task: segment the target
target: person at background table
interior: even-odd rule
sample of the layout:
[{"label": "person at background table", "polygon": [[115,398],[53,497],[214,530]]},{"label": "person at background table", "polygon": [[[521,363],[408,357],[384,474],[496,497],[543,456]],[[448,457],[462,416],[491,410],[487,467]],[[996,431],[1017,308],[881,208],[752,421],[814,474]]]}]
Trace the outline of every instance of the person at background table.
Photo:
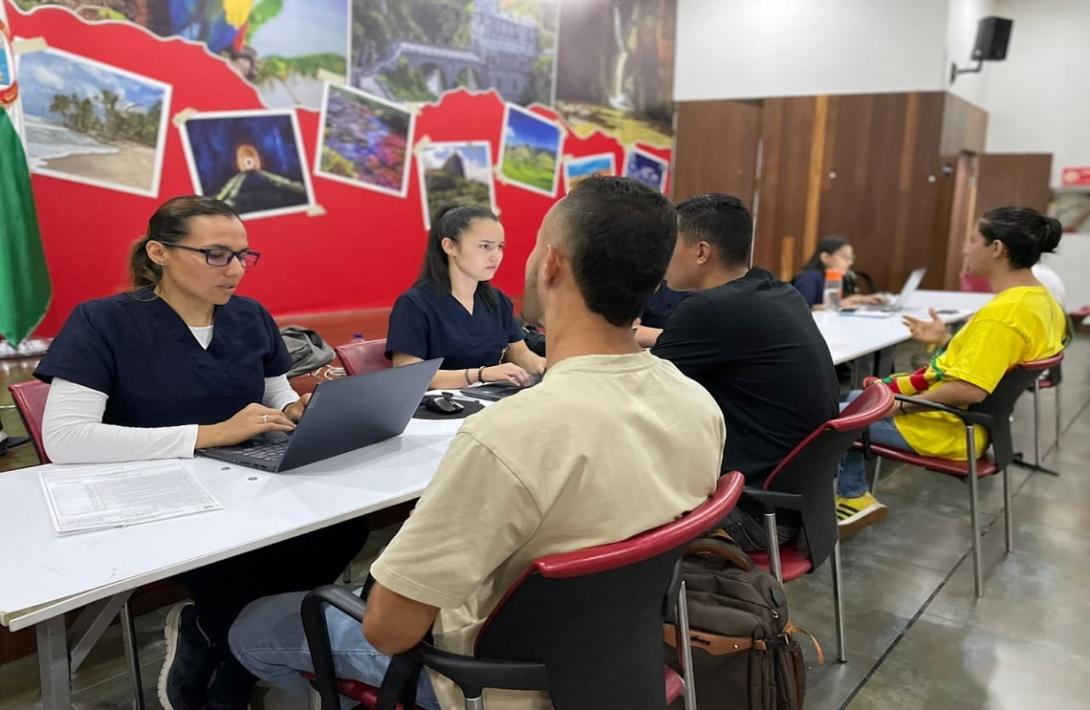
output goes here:
[{"label": "person at background table", "polygon": [[[73,311],[34,373],[51,384],[42,425],[46,452],[55,463],[91,463],[193,457],[196,449],[237,444],[267,432],[290,432],[303,413],[308,396],[298,397],[284,376],[292,364],[273,319],[257,301],[234,294],[247,271],[258,263],[259,253],[250,249],[244,224],[226,204],[208,197],[190,196],[171,199],[158,208],[130,255],[132,291],[81,303]],[[230,625],[244,605],[265,594],[304,589],[332,580],[356,556],[366,537],[366,521],[361,518],[179,575],[195,602],[174,607],[166,617],[167,658],[160,680],[160,698],[165,708],[246,708],[255,678],[236,662],[225,644]]]},{"label": "person at background table", "polygon": [[[882,381],[896,393],[962,408],[985,400],[1008,370],[1019,364],[1051,357],[1062,350],[1067,320],[1064,311],[1031,271],[1042,254],[1056,250],[1063,232],[1059,222],[1028,208],[1004,207],[985,213],[963,247],[966,269],[970,274],[986,277],[996,295],[953,337],[932,308],[929,319],[903,318],[914,339],[938,348],[929,365],[913,373],[891,375]],[[956,416],[911,404],[897,403],[888,418],[869,427],[872,442],[929,456],[964,461],[968,457],[963,425]],[[883,519],[887,509],[867,490],[862,453],[851,452],[842,461],[838,484],[837,514],[842,537]],[[982,456],[988,444],[988,432],[982,427],[976,427],[975,450]]]},{"label": "person at background table", "polygon": [[646,305],[636,325],[636,340],[643,347],[652,347],[662,332],[671,314],[689,293],[671,289],[664,280]]},{"label": "person at background table", "polygon": [[491,211],[475,205],[455,205],[444,210],[436,217],[429,232],[423,266],[417,282],[397,299],[390,315],[386,353],[396,367],[439,357],[444,360],[431,385],[434,389],[455,389],[478,383],[498,382],[524,387],[544,372],[545,359],[530,351],[523,341],[525,334],[514,314],[512,301],[490,283],[503,259],[505,240],[502,225]]},{"label": "person at background table", "polygon": [[[728,432],[723,455],[723,472],[738,470],[745,474],[747,486],[760,487],[780,461],[815,429],[836,416],[839,391],[830,352],[805,301],[796,290],[760,267],[749,268],[753,219],[739,199],[725,194],[704,194],[678,204],[679,235],[666,275],[671,288],[692,291],[675,309],[651,353],[668,360],[710,392],[724,415]],[[744,502],[730,514],[725,526],[744,549],[767,549],[768,539],[759,511],[746,512]],[[780,526],[781,543],[796,535],[799,521],[783,515]]]},{"label": "person at background table", "polygon": [[856,275],[851,270],[855,260],[854,250],[848,239],[842,236],[832,235],[822,238],[813,254],[800,273],[793,279],[792,284],[799,291],[810,306],[815,308],[823,306],[825,273],[825,269],[834,269],[843,273],[841,307],[855,307],[865,304],[881,303],[882,298],[874,294],[867,295],[859,294]]}]

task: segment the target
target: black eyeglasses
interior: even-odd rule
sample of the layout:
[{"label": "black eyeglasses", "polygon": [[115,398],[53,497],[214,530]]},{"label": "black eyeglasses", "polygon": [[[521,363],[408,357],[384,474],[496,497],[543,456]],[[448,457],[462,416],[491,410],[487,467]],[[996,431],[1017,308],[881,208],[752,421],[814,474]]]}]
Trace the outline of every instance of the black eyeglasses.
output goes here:
[{"label": "black eyeglasses", "polygon": [[200,253],[204,255],[206,263],[211,266],[224,267],[230,264],[232,258],[237,258],[244,268],[254,267],[258,262],[261,256],[260,252],[248,250],[248,249],[235,252],[222,247],[199,248],[178,244],[173,244],[160,242],[164,247],[181,249]]}]

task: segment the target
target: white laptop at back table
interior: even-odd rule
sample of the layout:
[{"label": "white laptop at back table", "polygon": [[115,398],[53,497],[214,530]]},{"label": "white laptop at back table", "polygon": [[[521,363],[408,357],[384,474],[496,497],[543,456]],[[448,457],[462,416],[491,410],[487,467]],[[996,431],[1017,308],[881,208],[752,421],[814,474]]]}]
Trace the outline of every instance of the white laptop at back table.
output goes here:
[{"label": "white laptop at back table", "polygon": [[897,298],[890,304],[884,307],[885,310],[893,311],[896,310],[903,310],[916,292],[926,273],[926,268],[921,268],[915,270],[910,274]]}]

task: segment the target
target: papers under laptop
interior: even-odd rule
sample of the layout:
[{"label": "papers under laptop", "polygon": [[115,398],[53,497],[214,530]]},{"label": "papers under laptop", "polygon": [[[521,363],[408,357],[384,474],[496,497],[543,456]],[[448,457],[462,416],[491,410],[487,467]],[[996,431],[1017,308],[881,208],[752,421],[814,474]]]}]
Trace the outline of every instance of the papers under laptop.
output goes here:
[{"label": "papers under laptop", "polygon": [[921,283],[926,273],[926,268],[921,268],[913,271],[907,279],[899,295],[889,303],[885,304],[864,306],[861,310],[865,310],[889,312],[904,310]]},{"label": "papers under laptop", "polygon": [[293,433],[287,436],[259,437],[235,446],[204,449],[196,453],[209,457],[272,472],[281,472],[364,447],[400,435],[405,429],[439,367],[441,358],[320,383],[315,390],[302,417]]}]

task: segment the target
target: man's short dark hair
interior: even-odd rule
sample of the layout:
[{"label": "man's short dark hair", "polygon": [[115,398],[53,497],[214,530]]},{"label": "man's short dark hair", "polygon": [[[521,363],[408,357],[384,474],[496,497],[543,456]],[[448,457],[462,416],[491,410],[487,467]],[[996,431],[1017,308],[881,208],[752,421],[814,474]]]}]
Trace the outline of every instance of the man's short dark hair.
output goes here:
[{"label": "man's short dark hair", "polygon": [[571,260],[574,279],[589,309],[616,326],[627,325],[640,315],[651,295],[661,282],[673,251],[677,234],[676,210],[664,195],[634,180],[609,175],[584,179],[561,203],[560,216],[563,222],[564,244]]},{"label": "man's short dark hair", "polygon": [[679,232],[687,242],[706,241],[714,247],[720,261],[724,266],[731,267],[748,266],[753,234],[753,222],[750,213],[738,198],[724,194],[712,193],[697,196],[684,201],[677,206],[679,221]]}]

